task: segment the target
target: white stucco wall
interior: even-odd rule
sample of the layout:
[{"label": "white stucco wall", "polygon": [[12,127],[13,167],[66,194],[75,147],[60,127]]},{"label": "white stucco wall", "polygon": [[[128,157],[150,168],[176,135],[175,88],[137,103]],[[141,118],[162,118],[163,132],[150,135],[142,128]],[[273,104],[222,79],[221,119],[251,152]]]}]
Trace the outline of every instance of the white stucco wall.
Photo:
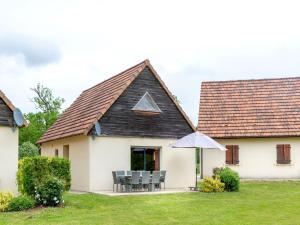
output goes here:
[{"label": "white stucco wall", "polygon": [[112,190],[112,170],[131,170],[131,147],[135,146],[152,147],[150,146],[161,147],[160,154],[160,170],[167,170],[166,179],[166,188],[176,188],[194,186],[195,180],[195,149],[174,149],[169,147],[170,143],[176,140],[169,139],[147,138],[123,137],[97,137],[94,139],[90,138],[90,186],[91,190]]},{"label": "white stucco wall", "polygon": [[63,157],[63,145],[69,145],[69,159],[71,162],[71,174],[72,178],[71,189],[81,191],[89,191],[89,141],[87,136],[74,136],[74,137],[53,141],[42,144],[41,149],[41,155],[46,156],[55,157],[55,149],[58,149],[59,157]]},{"label": "white stucco wall", "polygon": [[77,136],[69,138],[45,143],[41,146],[41,154],[44,156],[55,156],[55,149],[59,149],[59,157],[63,157],[63,145],[69,145],[69,153],[71,162],[72,184],[72,190],[88,191],[105,190],[112,190],[112,170],[131,170],[131,146],[141,146],[150,147],[154,146],[161,147],[160,156],[160,170],[167,170],[166,181],[166,188],[175,188],[193,186],[195,181],[195,149],[173,149],[168,146],[175,140],[167,139],[143,138],[119,137],[95,137],[95,138],[84,136]]},{"label": "white stucco wall", "polygon": [[12,191],[15,193],[17,193],[16,175],[18,167],[18,130],[17,128],[14,132],[11,127],[0,126],[0,191],[7,190]]},{"label": "white stucco wall", "polygon": [[[291,178],[300,178],[300,138],[250,138],[246,139],[219,139],[218,142],[225,145],[239,145],[239,165],[228,166],[238,172],[242,178],[255,178],[259,179],[268,178],[278,178],[282,179]],[[211,176],[213,167],[221,167],[225,166],[225,153],[217,150],[211,150],[205,149],[203,152],[203,176]],[[277,157],[276,144],[291,144],[291,165],[277,165],[276,161]]]}]

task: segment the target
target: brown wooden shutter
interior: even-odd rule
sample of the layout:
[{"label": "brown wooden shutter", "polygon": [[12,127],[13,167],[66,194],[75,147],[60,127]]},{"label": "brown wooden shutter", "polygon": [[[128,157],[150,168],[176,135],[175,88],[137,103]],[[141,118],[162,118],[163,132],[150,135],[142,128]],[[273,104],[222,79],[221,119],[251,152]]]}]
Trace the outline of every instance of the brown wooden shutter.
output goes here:
[{"label": "brown wooden shutter", "polygon": [[290,150],[291,148],[289,144],[285,144],[284,147],[284,162],[285,164],[289,164],[291,160],[290,159]]},{"label": "brown wooden shutter", "polygon": [[233,164],[239,164],[239,146],[237,145],[233,145]]},{"label": "brown wooden shutter", "polygon": [[232,149],[232,145],[226,145],[227,150],[226,151],[226,164],[233,164],[233,158]]},{"label": "brown wooden shutter", "polygon": [[277,163],[279,164],[283,164],[284,162],[284,145],[280,144],[281,145],[277,145]]}]

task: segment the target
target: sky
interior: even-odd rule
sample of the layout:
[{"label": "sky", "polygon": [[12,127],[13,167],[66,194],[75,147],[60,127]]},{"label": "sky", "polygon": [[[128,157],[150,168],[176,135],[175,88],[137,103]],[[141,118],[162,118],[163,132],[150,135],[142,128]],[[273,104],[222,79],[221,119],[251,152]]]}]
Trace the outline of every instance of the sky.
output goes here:
[{"label": "sky", "polygon": [[159,1],[129,0],[125,1],[87,0],[53,0],[49,1],[33,0],[8,1],[0,0],[0,88],[18,108],[25,112],[35,111],[34,105],[30,100],[33,96],[32,87],[39,83],[52,89],[55,96],[63,97],[66,101],[62,107],[67,108],[82,91],[144,60],[148,59],[174,95],[179,99],[183,108],[195,124],[197,123],[201,81],[287,77],[300,76],[300,31],[299,27],[300,17],[300,1],[252,0],[224,1],[210,0]]}]

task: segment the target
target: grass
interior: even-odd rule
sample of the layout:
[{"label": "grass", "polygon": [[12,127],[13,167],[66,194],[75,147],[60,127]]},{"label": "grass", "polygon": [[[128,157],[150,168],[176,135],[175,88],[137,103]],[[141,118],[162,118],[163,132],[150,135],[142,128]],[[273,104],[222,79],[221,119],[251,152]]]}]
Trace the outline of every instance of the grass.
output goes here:
[{"label": "grass", "polygon": [[161,224],[219,224],[233,225],[238,224],[246,225],[261,224],[299,224],[300,218],[300,182],[292,181],[284,182],[246,182],[242,183],[240,192],[234,193],[219,193],[215,194],[195,193],[186,193],[163,195],[157,195],[110,197],[93,194],[85,194],[81,195],[69,194],[66,195],[66,208],[45,208],[41,210],[37,210],[15,213],[0,213],[0,224],[28,224],[32,225],[37,224],[82,224],[86,225],[91,224],[105,224],[109,225],[126,224],[130,225]]}]

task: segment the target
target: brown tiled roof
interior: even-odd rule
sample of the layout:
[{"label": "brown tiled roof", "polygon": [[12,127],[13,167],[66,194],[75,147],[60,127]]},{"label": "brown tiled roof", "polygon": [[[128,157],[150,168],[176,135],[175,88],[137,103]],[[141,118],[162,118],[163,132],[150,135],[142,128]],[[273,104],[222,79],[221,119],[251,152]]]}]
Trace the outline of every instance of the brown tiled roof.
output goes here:
[{"label": "brown tiled roof", "polygon": [[198,125],[198,130],[212,137],[219,138],[265,137],[300,136],[300,77],[292,78],[267,79],[251,80],[224,81],[216,82],[203,82],[201,89],[200,105]]},{"label": "brown tiled roof", "polygon": [[82,93],[54,124],[41,138],[38,143],[42,143],[71,136],[84,134],[87,135],[90,130],[94,125],[105,113],[140,73],[147,67],[150,69],[159,81],[184,117],[193,129],[194,127],[192,123],[177,102],[175,101],[173,96],[151,65],[148,59],[142,62],[88,89],[82,92]]},{"label": "brown tiled roof", "polygon": [[15,109],[15,107],[10,100],[6,97],[4,93],[0,90],[0,97],[10,109],[12,111],[16,110]]}]

